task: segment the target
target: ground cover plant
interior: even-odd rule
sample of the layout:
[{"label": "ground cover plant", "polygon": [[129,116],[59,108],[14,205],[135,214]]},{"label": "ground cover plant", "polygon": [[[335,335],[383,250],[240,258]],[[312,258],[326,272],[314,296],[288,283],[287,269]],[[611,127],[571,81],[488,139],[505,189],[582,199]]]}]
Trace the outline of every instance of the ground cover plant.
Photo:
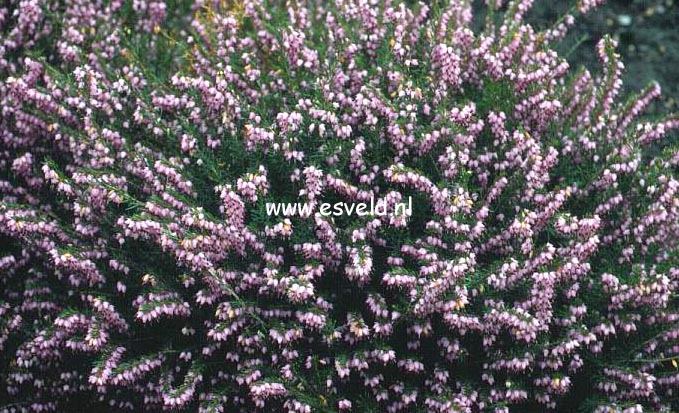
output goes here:
[{"label": "ground cover plant", "polygon": [[[468,1],[310,0],[166,0],[8,0],[0,11],[0,412],[152,411],[245,412],[670,412],[679,410],[679,259],[679,150],[676,137],[679,116],[654,115],[653,102],[661,93],[656,83],[630,97],[619,96],[623,65],[609,36],[598,41],[599,73],[571,67],[553,49],[579,15],[600,5],[596,0],[580,0],[552,26],[541,31],[524,22],[533,1],[489,1],[482,16],[474,16]],[[392,205],[413,198],[412,216],[323,216],[319,211],[290,217],[266,214],[266,202],[364,202],[373,199]]]}]

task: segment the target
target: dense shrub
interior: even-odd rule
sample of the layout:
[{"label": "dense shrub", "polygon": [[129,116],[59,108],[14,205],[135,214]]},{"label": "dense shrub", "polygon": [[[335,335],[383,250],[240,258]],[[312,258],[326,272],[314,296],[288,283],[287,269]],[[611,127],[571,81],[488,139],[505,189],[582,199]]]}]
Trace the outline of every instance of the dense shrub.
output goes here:
[{"label": "dense shrub", "polygon": [[[0,245],[0,411],[177,410],[208,412],[512,412],[575,411],[626,412],[677,411],[679,314],[676,293],[679,288],[679,150],[669,131],[679,127],[679,118],[639,118],[661,91],[655,84],[622,104],[618,98],[622,67],[610,38],[599,41],[602,75],[573,70],[552,49],[576,16],[600,2],[584,0],[552,27],[540,31],[523,22],[532,1],[490,2],[486,15],[473,21],[469,2],[364,0],[308,1],[158,1],[10,0],[0,11],[0,102]],[[392,204],[413,197],[412,216],[321,216],[320,202],[360,202],[375,198]],[[317,210],[301,216],[268,216],[266,202],[309,202]]]}]

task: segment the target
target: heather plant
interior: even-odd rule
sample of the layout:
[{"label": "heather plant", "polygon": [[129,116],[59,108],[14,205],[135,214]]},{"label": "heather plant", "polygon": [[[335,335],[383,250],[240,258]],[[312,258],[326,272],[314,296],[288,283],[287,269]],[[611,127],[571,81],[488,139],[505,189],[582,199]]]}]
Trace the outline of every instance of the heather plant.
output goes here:
[{"label": "heather plant", "polygon": [[[647,110],[661,93],[657,83],[626,100],[618,97],[623,67],[611,38],[598,42],[601,73],[572,69],[553,49],[577,16],[599,5],[600,1],[582,0],[550,28],[538,29],[524,22],[532,1],[488,1],[485,15],[473,22],[470,2],[458,0],[426,2],[377,0],[295,1],[249,0],[197,1],[11,0],[0,10],[0,246],[0,412],[84,411],[313,412],[670,412],[679,410],[679,305],[679,201],[677,115],[659,118]],[[316,208],[322,203],[380,201],[392,205],[413,198],[412,215],[325,216]],[[306,202],[313,212],[288,217],[266,214],[268,202]]]}]

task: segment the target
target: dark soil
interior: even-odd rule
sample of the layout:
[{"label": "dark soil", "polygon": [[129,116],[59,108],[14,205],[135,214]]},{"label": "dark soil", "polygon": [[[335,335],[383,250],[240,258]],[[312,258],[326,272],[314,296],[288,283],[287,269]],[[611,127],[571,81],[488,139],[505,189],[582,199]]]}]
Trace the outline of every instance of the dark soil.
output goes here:
[{"label": "dark soil", "polygon": [[[606,34],[610,34],[619,42],[618,49],[625,66],[623,93],[628,94],[638,91],[654,80],[659,83],[663,91],[663,97],[655,109],[661,112],[679,112],[679,0],[609,0],[605,5],[584,17],[580,17],[563,43],[559,47],[560,51],[574,67],[584,65],[595,73],[600,73],[601,69],[595,49],[597,42]],[[537,0],[528,18],[539,27],[544,27],[555,21],[567,8],[568,1],[558,0],[549,1]]]}]

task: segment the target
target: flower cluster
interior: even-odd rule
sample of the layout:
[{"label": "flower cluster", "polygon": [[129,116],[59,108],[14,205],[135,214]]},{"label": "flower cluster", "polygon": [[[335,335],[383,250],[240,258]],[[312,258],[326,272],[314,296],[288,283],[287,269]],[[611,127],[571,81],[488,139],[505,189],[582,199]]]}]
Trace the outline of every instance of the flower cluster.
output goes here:
[{"label": "flower cluster", "polygon": [[[10,0],[0,7],[0,412],[122,411],[277,412],[524,412],[529,411],[664,412],[679,411],[679,147],[671,136],[679,126],[679,116],[642,118],[661,92],[656,84],[621,103],[621,64],[612,38],[601,38],[596,49],[603,71],[573,70],[554,49],[578,15],[600,5],[600,0],[577,1],[554,26],[539,30],[524,21],[532,0],[488,1],[486,19],[474,19],[469,1],[338,0],[330,2],[295,0],[133,0]],[[409,216],[323,216],[318,209],[322,203],[380,201],[391,207],[409,197],[414,202]],[[266,202],[307,202],[311,212],[284,218],[265,214]]]}]

